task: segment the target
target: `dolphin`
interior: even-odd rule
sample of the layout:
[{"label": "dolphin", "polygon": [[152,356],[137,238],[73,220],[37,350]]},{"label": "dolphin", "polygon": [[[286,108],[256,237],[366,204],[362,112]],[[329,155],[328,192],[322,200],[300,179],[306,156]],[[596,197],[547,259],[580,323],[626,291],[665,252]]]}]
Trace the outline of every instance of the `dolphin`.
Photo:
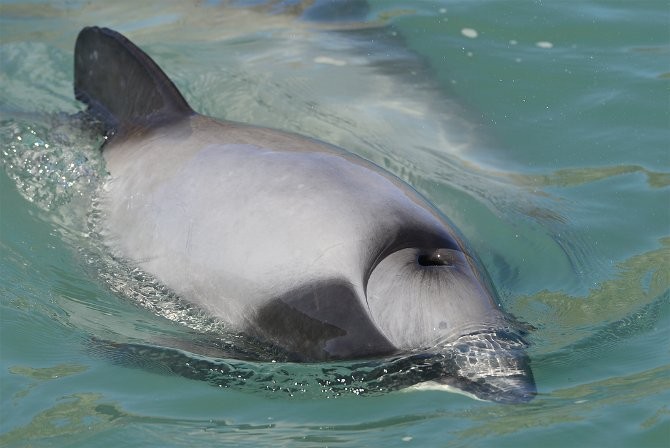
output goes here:
[{"label": "dolphin", "polygon": [[101,193],[102,237],[112,253],[148,272],[186,300],[217,318],[232,330],[284,351],[295,361],[310,362],[384,357],[404,353],[448,353],[453,365],[436,382],[455,387],[482,399],[503,402],[525,402],[533,398],[536,389],[522,332],[514,319],[500,309],[495,291],[485,271],[451,222],[409,185],[374,164],[333,145],[288,132],[211,118],[195,112],[159,66],[144,52],[119,33],[106,28],[86,27],[80,32],[75,45],[74,89],[76,98],[88,106],[87,112],[105,125],[106,139],[102,149],[109,176]]}]

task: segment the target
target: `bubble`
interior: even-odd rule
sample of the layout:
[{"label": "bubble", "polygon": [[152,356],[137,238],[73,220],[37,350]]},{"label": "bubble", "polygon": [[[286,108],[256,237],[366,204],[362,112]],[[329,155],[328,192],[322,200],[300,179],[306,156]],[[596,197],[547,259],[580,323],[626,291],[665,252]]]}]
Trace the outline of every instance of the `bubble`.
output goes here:
[{"label": "bubble", "polygon": [[478,33],[475,29],[471,28],[464,28],[461,30],[461,34],[466,37],[470,38],[474,38],[473,39],[478,37]]}]

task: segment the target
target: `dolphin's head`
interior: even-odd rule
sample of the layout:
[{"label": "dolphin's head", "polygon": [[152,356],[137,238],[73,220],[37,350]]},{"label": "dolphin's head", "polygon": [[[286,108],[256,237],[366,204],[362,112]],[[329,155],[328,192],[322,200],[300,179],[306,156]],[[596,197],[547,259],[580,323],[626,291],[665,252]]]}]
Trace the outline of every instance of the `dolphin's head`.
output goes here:
[{"label": "dolphin's head", "polygon": [[395,347],[403,350],[437,354],[445,363],[442,376],[433,380],[441,384],[455,387],[480,399],[502,402],[527,402],[535,395],[535,385],[526,351],[527,344],[514,321],[499,308],[494,291],[483,269],[455,243],[446,248],[402,248],[383,257],[372,270],[367,280],[366,297],[371,316],[376,325]]}]

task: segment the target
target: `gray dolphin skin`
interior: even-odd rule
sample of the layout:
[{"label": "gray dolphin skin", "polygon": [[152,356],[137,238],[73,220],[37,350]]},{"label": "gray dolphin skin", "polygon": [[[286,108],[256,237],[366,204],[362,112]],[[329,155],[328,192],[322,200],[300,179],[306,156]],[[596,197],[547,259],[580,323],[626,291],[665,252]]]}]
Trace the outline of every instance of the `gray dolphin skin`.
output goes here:
[{"label": "gray dolphin skin", "polygon": [[502,402],[526,402],[536,394],[523,335],[513,319],[500,310],[492,284],[451,223],[410,186],[373,164],[332,145],[296,134],[206,117],[193,111],[175,86],[151,58],[122,35],[107,28],[87,27],[80,32],[75,47],[75,95],[106,128],[108,138],[102,152],[110,175],[102,193],[103,239],[113,253],[151,274],[183,298],[216,317],[235,331],[286,352],[291,360],[303,362],[378,358],[400,354],[439,354],[450,362],[435,382],[460,389],[480,399]]}]

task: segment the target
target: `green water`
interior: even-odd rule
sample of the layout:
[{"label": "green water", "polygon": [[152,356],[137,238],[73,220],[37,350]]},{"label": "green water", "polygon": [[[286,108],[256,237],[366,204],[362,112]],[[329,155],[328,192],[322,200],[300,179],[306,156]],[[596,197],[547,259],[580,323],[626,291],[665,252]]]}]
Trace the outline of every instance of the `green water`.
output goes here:
[{"label": "green water", "polygon": [[[1,2],[0,7],[0,250],[0,446],[562,446],[661,447],[670,442],[670,5],[665,1],[379,1],[372,3],[364,20],[341,24],[308,22],[295,17],[294,2],[145,2]],[[387,168],[416,187],[460,227],[488,269],[506,309],[533,326],[530,354],[539,394],[529,405],[499,405],[432,390],[361,394],[350,388],[323,388],[312,379],[324,366],[246,365],[251,376],[220,388],[153,369],[139,368],[102,356],[92,341],[141,342],[171,346],[170,341],[195,340],[208,322],[181,309],[170,294],[110,259],[90,227],[95,192],[106,176],[97,147],[102,141],[67,117],[80,109],[72,95],[72,51],[78,29],[93,24],[115,27],[139,44],[166,70],[196,110],[212,115],[300,132],[343,146]],[[261,373],[276,378],[276,388],[256,379]]]}]

